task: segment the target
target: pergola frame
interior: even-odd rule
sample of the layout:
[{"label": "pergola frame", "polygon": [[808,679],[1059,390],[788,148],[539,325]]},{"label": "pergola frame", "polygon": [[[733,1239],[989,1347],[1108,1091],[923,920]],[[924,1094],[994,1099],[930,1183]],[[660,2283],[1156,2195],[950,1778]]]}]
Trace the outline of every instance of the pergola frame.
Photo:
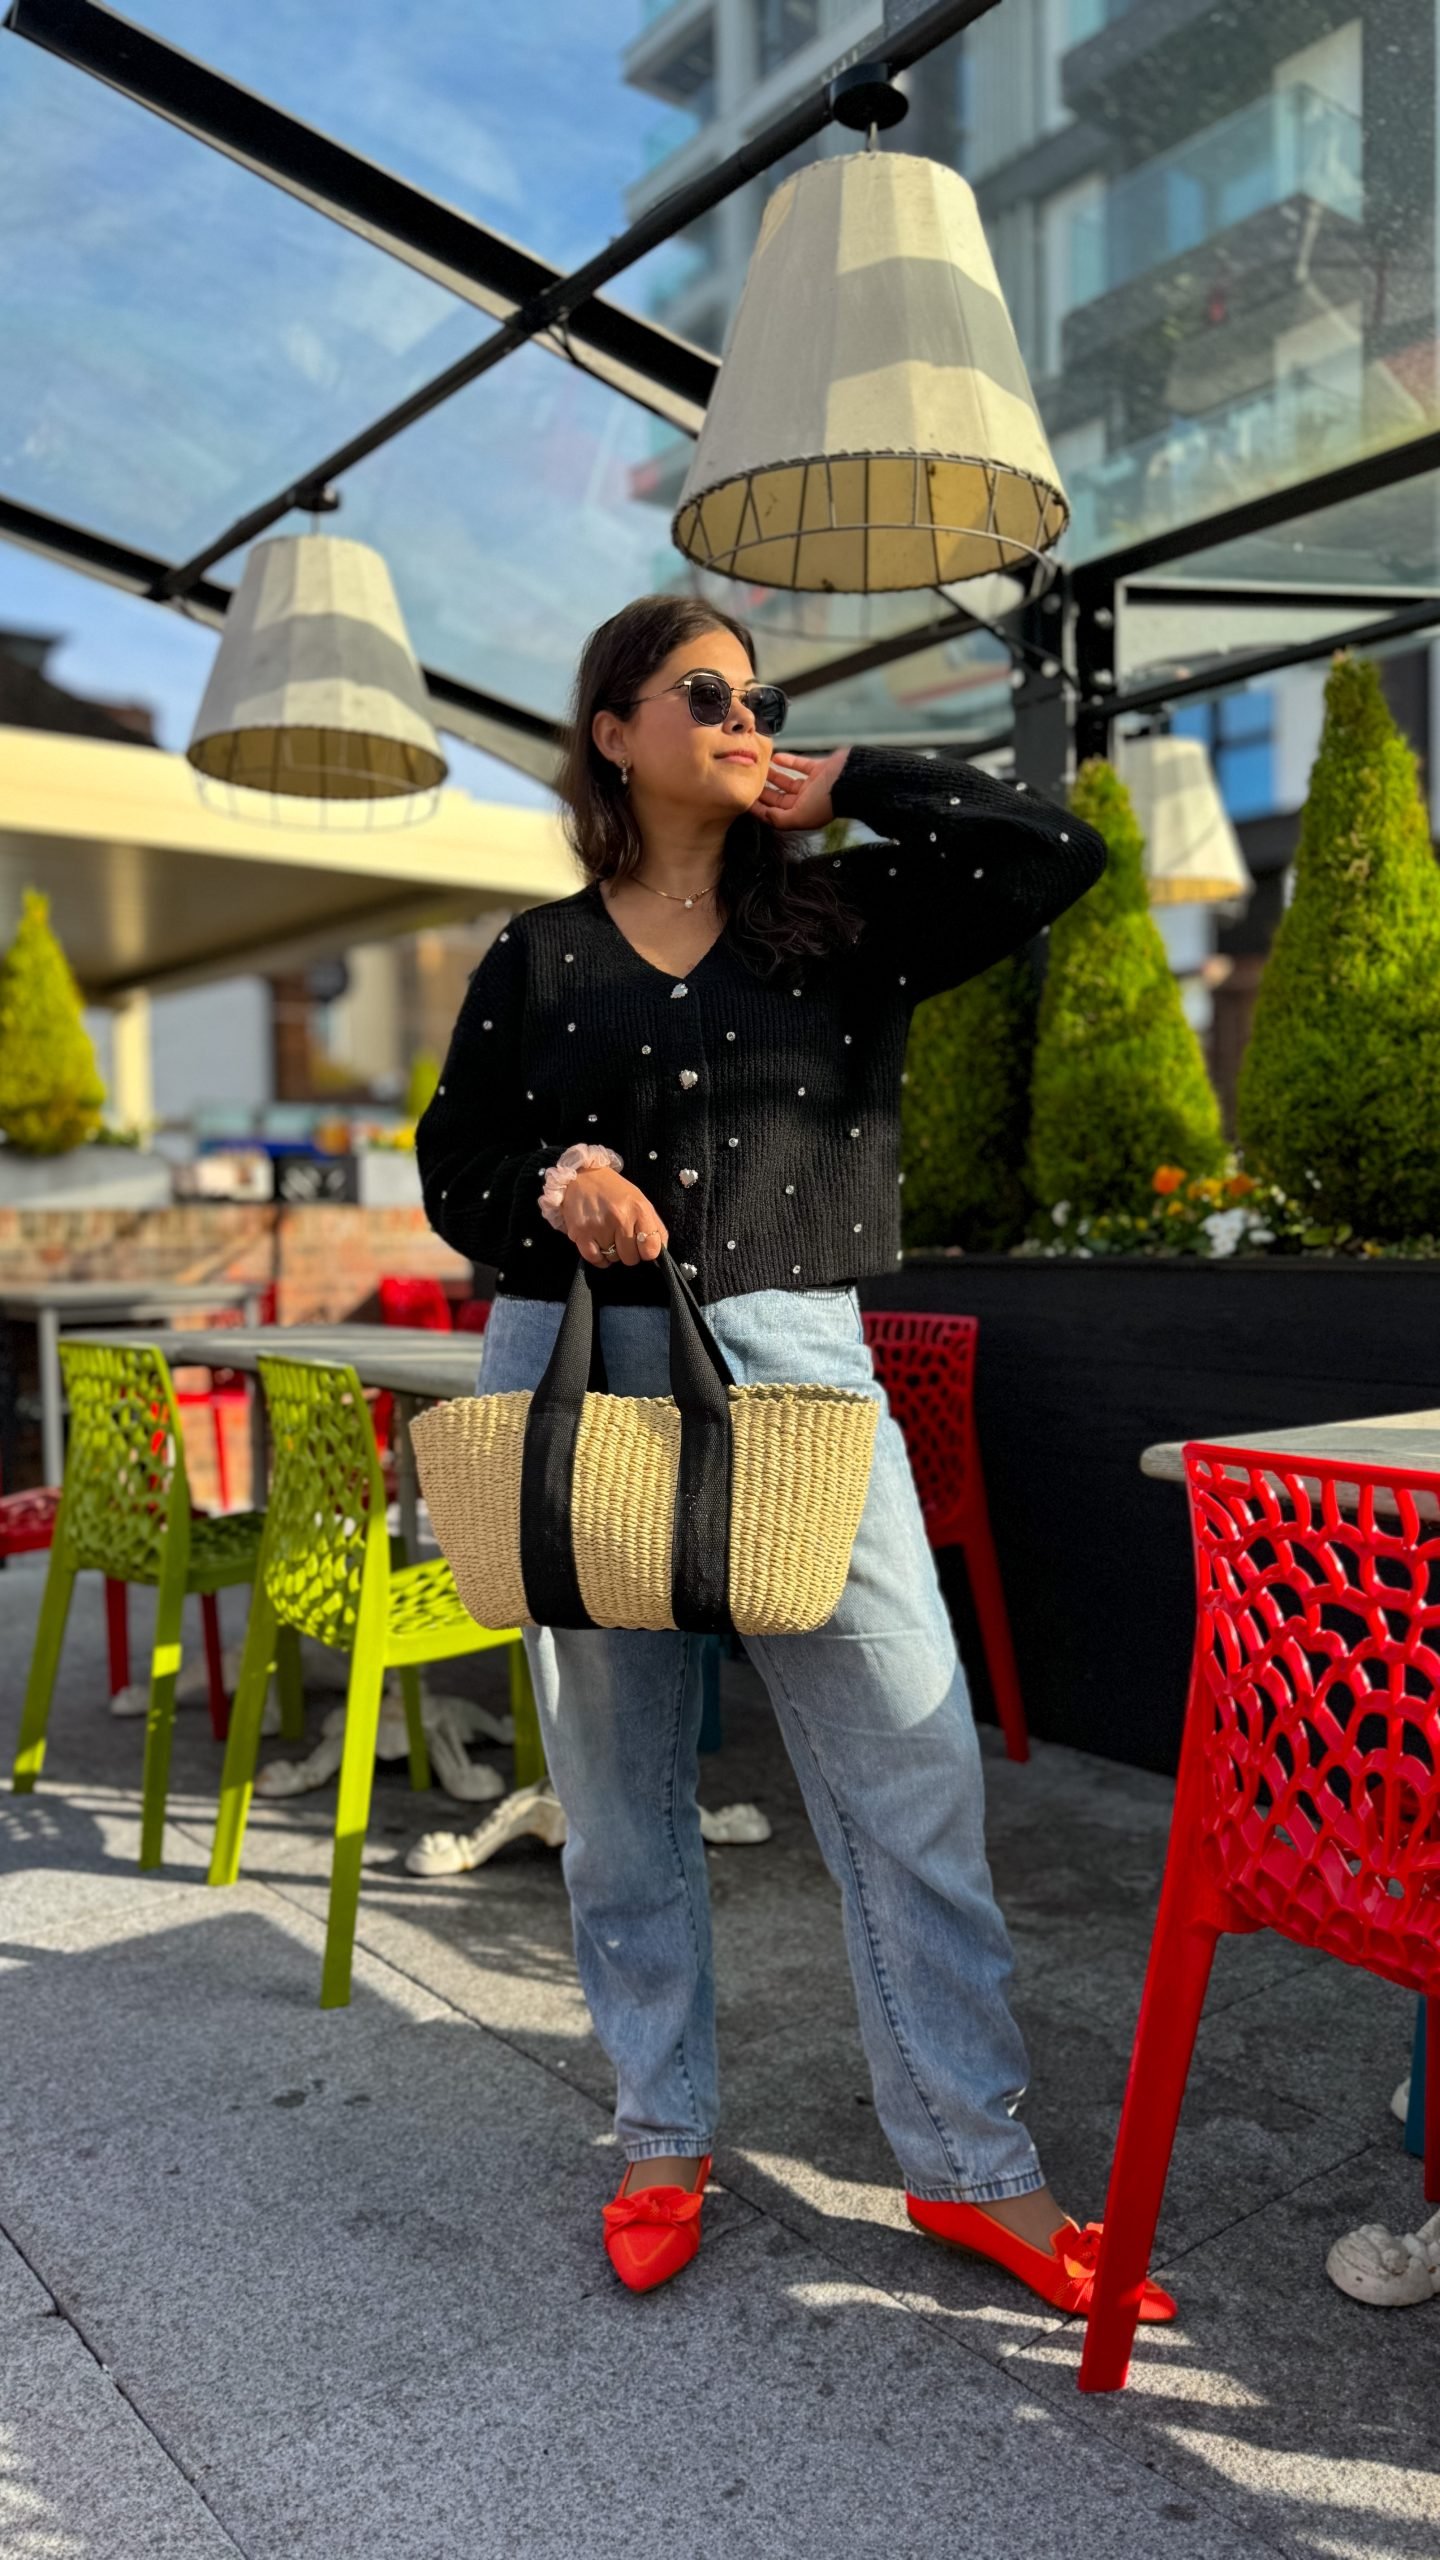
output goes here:
[{"label": "pergola frame", "polygon": [[[535,342],[686,432],[697,431],[719,367],[712,355],[605,298],[602,290],[646,255],[822,131],[834,118],[832,75],[725,159],[667,194],[591,259],[568,275],[93,0],[12,0],[4,28],[62,58],[458,296],[498,323],[475,348],[178,563],[159,560],[0,497],[0,536],[218,627],[231,592],[206,574],[471,382]],[[1017,769],[1041,786],[1061,784],[1072,738],[1078,755],[1105,752],[1116,718],[1246,683],[1349,645],[1376,647],[1440,626],[1440,594],[1408,589],[1394,612],[1311,638],[1221,655],[1184,673],[1120,691],[1115,681],[1115,618],[1121,598],[1269,609],[1358,609],[1381,599],[1298,586],[1159,581],[1150,575],[1200,553],[1440,467],[1438,430],[1060,571],[1053,585],[998,625],[1017,670],[1014,734],[961,742],[972,755],[1012,748]],[[552,779],[563,738],[557,722],[428,666],[424,674],[442,726],[545,780]],[[940,615],[791,677],[788,689],[800,699],[987,625],[947,594]],[[894,77],[990,11],[999,0],[935,0],[845,57],[882,59]]]}]

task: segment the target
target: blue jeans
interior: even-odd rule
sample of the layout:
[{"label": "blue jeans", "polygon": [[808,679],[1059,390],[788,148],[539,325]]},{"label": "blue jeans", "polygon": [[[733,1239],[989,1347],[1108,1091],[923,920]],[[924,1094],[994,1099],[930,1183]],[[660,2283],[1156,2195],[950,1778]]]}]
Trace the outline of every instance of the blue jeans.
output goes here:
[{"label": "blue jeans", "polygon": [[[743,1641],[771,1699],[824,1858],[840,1890],[846,1942],[879,2118],[911,2193],[980,2203],[1030,2192],[1044,2182],[1031,2139],[1015,2113],[1027,2078],[1024,2048],[1004,1994],[1012,1957],[984,1855],[982,1773],[970,1705],[898,1426],[883,1409],[866,1503],[846,1587],[833,1619],[813,1634]],[[714,1985],[706,1867],[697,1809],[701,1639],[675,1633],[540,1629],[526,1638],[551,1776],[569,1822],[565,1861],[579,1972],[596,2031],[617,2072],[616,2130],[626,2157],[697,2156],[713,2149],[717,2110]],[[853,1387],[880,1397],[852,1291],[752,1292],[708,1305],[706,1314],[739,1384],[791,1379]],[[483,1341],[482,1392],[533,1388],[549,1359],[562,1311],[557,1303],[499,1298]],[[668,1392],[667,1317],[661,1308],[614,1306],[601,1313],[602,1341],[611,1390],[636,1396]]]}]

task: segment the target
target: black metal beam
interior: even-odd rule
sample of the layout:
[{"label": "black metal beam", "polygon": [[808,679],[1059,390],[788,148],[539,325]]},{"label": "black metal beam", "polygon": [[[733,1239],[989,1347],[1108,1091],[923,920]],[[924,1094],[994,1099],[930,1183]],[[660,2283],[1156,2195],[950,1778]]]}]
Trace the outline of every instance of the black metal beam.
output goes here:
[{"label": "black metal beam", "polygon": [[[0,536],[69,568],[84,572],[141,598],[153,598],[167,568],[163,561],[0,496]],[[532,751],[519,760],[525,769],[548,780],[563,743],[563,724],[435,670],[421,668],[439,726],[489,747],[491,731]],[[185,615],[219,629],[234,590],[206,579],[185,594]]]},{"label": "black metal beam", "polygon": [[[716,166],[669,192],[581,267],[540,290],[478,346],[338,448],[319,458],[270,499],[238,518],[200,552],[170,571],[158,595],[171,598],[184,592],[216,562],[261,536],[304,500],[306,493],[340,478],[378,448],[535,339],[568,323],[606,284],[752,179],[821,132],[833,119],[828,79],[821,91],[793,106]],[[883,39],[884,56],[892,73],[900,72],[999,4],[997,0],[934,0],[899,31]],[[15,7],[37,7],[41,0],[15,0]]]},{"label": "black metal beam", "polygon": [[1070,580],[1077,601],[1137,577],[1149,570],[1342,504],[1440,468],[1440,433],[1439,429],[1362,456],[1305,480],[1273,490],[1219,512],[1122,547],[1070,568]]},{"label": "black metal beam", "polygon": [[[507,319],[560,281],[561,270],[379,166],[94,0],[13,0],[5,24],[8,29],[103,83],[487,314]],[[686,432],[697,432],[719,367],[714,356],[618,305],[594,299],[570,310],[564,337],[543,333],[541,342]]]},{"label": "black metal beam", "polygon": [[1111,722],[1128,713],[1162,707],[1178,700],[1225,690],[1291,667],[1314,662],[1338,651],[1374,649],[1440,626],[1440,598],[1432,598],[1366,624],[1267,649],[1226,654],[1204,666],[1119,693],[1092,695],[1081,704],[1081,712]]},{"label": "black metal beam", "polygon": [[933,622],[898,632],[856,648],[843,656],[780,679],[787,694],[794,700],[914,655],[950,639],[987,626],[959,608]]},{"label": "black metal beam", "polygon": [[1440,590],[1416,585],[1337,586],[1292,584],[1155,581],[1146,580],[1128,584],[1123,599],[1126,605],[1212,609],[1249,608],[1282,612],[1309,610],[1337,612],[1369,611],[1389,601],[1396,606],[1440,599]]}]

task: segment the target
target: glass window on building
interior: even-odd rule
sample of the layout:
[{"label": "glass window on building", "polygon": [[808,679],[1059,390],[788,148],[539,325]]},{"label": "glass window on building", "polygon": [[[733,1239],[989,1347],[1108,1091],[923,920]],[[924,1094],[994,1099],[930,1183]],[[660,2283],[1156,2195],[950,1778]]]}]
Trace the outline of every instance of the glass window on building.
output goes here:
[{"label": "glass window on building", "polygon": [[757,56],[761,76],[769,74],[817,36],[822,25],[822,0],[755,0]]},{"label": "glass window on building", "polygon": [[1211,702],[1176,706],[1171,723],[1174,734],[1200,738],[1207,745],[1225,806],[1233,821],[1269,815],[1276,806],[1274,697],[1269,690],[1240,691]]}]

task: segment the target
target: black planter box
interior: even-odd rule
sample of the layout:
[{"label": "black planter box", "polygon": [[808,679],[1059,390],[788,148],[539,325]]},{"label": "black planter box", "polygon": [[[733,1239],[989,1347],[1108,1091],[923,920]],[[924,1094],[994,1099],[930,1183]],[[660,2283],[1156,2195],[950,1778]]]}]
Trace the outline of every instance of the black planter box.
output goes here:
[{"label": "black planter box", "polygon": [[[1175,1768],[1195,1611],[1184,1490],[1141,1475],[1140,1452],[1151,1443],[1267,1430],[1440,1405],[1440,1263],[1105,1258],[1087,1262],[914,1256],[895,1277],[862,1285],[867,1306],[973,1314],[980,1319],[976,1420],[1029,1722],[1036,1734],[1154,1770]],[[959,1557],[945,1556],[940,1567],[980,1703],[986,1695]]]}]

